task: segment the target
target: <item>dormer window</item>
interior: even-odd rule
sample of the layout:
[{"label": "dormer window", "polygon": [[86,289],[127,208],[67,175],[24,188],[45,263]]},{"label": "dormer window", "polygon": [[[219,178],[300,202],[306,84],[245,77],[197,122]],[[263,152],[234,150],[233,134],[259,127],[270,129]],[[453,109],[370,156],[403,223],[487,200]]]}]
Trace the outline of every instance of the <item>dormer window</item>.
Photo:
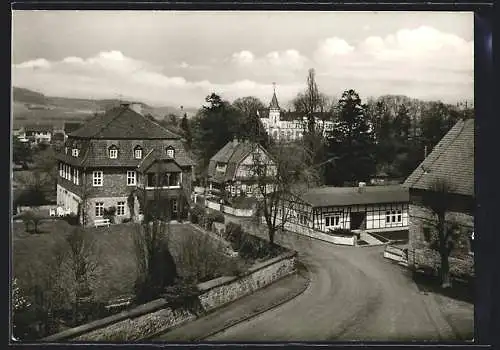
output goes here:
[{"label": "dormer window", "polygon": [[118,148],[115,146],[111,146],[109,149],[109,158],[112,159],[117,159],[118,157]]},{"label": "dormer window", "polygon": [[170,147],[167,148],[166,151],[167,156],[171,158],[174,158],[175,154],[175,152],[174,148],[170,146]]},{"label": "dormer window", "polygon": [[134,148],[134,158],[137,159],[142,159],[142,148],[138,146]]},{"label": "dormer window", "polygon": [[72,156],[74,157],[78,157],[79,155],[79,149],[75,148],[73,148],[72,151]]}]

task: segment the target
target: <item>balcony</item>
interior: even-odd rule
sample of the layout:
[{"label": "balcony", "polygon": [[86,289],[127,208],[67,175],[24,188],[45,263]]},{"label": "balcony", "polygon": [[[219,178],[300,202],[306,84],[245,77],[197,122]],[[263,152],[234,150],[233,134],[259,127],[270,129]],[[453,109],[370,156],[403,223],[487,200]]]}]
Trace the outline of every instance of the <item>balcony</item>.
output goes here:
[{"label": "balcony", "polygon": [[147,173],[145,179],[145,190],[166,189],[180,189],[182,182],[182,172],[175,172],[173,173],[164,173],[160,174],[154,173]]}]

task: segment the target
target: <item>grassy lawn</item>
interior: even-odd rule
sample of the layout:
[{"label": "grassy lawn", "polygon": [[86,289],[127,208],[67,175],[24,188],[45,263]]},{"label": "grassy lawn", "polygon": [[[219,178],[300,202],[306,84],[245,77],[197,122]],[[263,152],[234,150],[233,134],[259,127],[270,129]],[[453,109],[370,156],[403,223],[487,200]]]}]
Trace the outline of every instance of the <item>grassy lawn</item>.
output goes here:
[{"label": "grassy lawn", "polygon": [[[107,301],[120,297],[133,294],[133,288],[137,274],[133,240],[133,236],[139,225],[129,223],[99,228],[89,228],[85,230],[94,237],[96,249],[95,255],[99,264],[97,276],[91,287],[96,298],[100,301]],[[44,233],[32,235],[26,232],[23,223],[13,223],[13,273],[17,278],[22,289],[27,291],[37,283],[42,285],[45,278],[50,275],[51,263],[54,259],[54,251],[65,247],[65,239],[69,234],[73,227],[63,220],[55,221],[48,220],[40,224],[40,230]],[[177,264],[178,271],[182,276],[188,268],[186,259],[182,259],[182,242],[186,240],[192,241],[203,235],[186,224],[171,224],[170,245],[171,251]],[[214,258],[223,267],[220,262],[229,259],[218,252],[214,253],[220,255]],[[225,272],[221,270],[219,274]]]}]

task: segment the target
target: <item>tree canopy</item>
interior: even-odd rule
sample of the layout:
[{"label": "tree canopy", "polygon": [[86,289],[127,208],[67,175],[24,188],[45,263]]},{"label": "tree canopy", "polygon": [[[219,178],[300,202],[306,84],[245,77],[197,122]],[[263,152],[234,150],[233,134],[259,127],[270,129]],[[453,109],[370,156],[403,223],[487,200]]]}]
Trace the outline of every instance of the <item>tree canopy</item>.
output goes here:
[{"label": "tree canopy", "polygon": [[334,129],[328,141],[328,155],[337,159],[335,164],[327,166],[327,175],[326,180],[328,184],[335,185],[340,185],[346,182],[366,181],[375,171],[375,139],[372,125],[369,119],[365,116],[364,107],[357,92],[351,89],[344,92],[338,103],[338,118]]}]

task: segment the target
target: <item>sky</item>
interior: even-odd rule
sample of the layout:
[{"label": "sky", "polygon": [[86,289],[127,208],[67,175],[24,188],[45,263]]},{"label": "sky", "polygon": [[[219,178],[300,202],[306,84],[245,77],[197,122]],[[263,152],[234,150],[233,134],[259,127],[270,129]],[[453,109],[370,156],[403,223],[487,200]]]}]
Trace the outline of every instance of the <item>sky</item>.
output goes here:
[{"label": "sky", "polygon": [[346,89],[355,89],[363,100],[387,94],[400,94],[427,100],[441,100],[448,103],[473,99],[473,45],[473,14],[465,12],[256,12],[219,11],[213,12],[191,11],[13,11],[12,80],[14,86],[29,88],[47,95],[86,98],[117,98],[132,99],[158,106],[182,106],[199,108],[207,95],[214,92],[231,101],[239,97],[254,96],[269,104],[275,82],[278,99],[283,108],[289,107],[288,102],[306,87],[307,70],[314,67],[319,90],[329,96],[338,98]]}]

